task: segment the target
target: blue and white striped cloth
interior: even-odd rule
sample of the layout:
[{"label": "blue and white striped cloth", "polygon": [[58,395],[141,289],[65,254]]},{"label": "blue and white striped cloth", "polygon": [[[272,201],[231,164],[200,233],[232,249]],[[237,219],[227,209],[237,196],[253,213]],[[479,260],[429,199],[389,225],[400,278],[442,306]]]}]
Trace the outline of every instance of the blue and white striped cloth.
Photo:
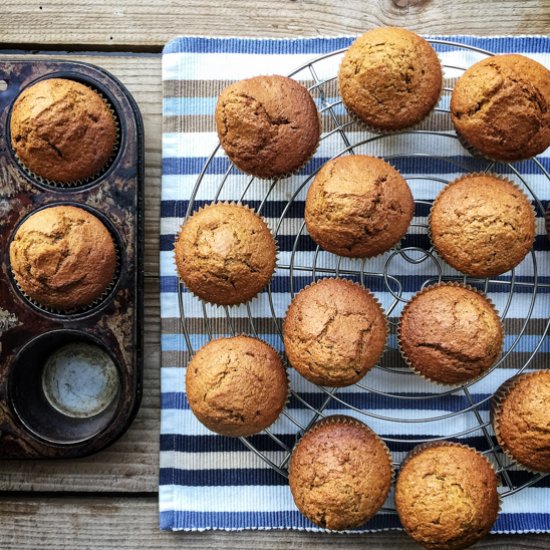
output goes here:
[{"label": "blue and white striped cloth", "polygon": [[[180,37],[167,44],[163,57],[163,149],[161,227],[162,405],[160,453],[160,524],[165,530],[316,528],[295,509],[286,480],[246,448],[240,440],[216,436],[203,427],[190,412],[184,390],[185,367],[191,353],[181,330],[177,291],[178,280],[173,259],[173,241],[183,220],[198,176],[217,144],[213,114],[218,93],[232,81],[259,74],[288,74],[319,56],[347,47],[353,38],[324,38],[285,40],[231,39]],[[307,177],[344,147],[340,133],[330,131],[347,116],[339,103],[334,78],[341,55],[330,56],[314,64],[315,75],[307,67],[294,76],[312,87],[314,78],[327,82],[311,90],[319,107],[334,102],[334,117],[323,114],[324,138],[313,160],[296,176],[275,184],[256,180],[247,188],[249,179],[234,169],[223,179],[229,164],[221,149],[213,156],[194,198],[196,208],[215,199],[240,200],[258,209],[277,233],[280,250],[278,269],[271,286],[272,305],[266,291],[248,305],[258,334],[281,351],[282,345],[271,315],[282,321],[292,294],[313,280],[308,270],[295,271],[291,290],[287,265],[308,267],[317,260],[318,277],[337,267],[342,275],[361,266],[356,260],[342,260],[323,252],[315,257],[315,246],[301,226]],[[342,389],[329,402],[324,414],[343,413],[350,404],[358,409],[352,412],[386,439],[397,464],[414,445],[416,440],[463,434],[459,439],[485,451],[489,448],[486,437],[473,412],[448,416],[469,406],[468,395],[461,390],[439,397],[444,390],[408,373],[395,350],[395,337],[393,333],[381,367],[373,370],[363,379],[370,392],[354,387]],[[547,368],[550,351],[549,341],[543,339],[550,311],[550,248],[545,236],[542,212],[550,198],[550,181],[541,170],[550,170],[550,150],[540,157],[540,167],[531,161],[514,164],[517,173],[498,163],[492,169],[525,187],[522,178],[539,198],[537,236],[534,251],[515,271],[513,298],[509,295],[510,277],[505,275],[485,289],[505,319],[507,354],[497,368],[469,389],[484,424],[488,421],[488,400],[497,387],[521,367],[537,347],[541,346],[528,368]],[[412,226],[402,245],[429,248],[425,227],[430,202],[445,183],[466,172],[486,169],[489,163],[473,159],[455,140],[447,112],[450,93],[444,92],[437,110],[421,126],[422,134],[407,133],[370,141],[354,148],[355,152],[384,157],[400,170],[409,183],[418,204]],[[550,478],[541,479],[536,485],[506,497],[494,533],[550,532]],[[191,346],[196,350],[213,335],[252,331],[246,305],[231,309],[232,323],[227,322],[225,309],[205,306],[184,290],[182,299]],[[446,39],[498,53],[511,52],[525,53],[550,68],[550,37],[482,38],[459,36]],[[428,277],[438,278],[438,270],[430,260],[416,266],[394,257],[389,266],[389,287],[408,299]],[[446,70],[446,87],[468,66],[485,56],[456,47],[440,44],[435,47],[445,65],[457,67]],[[370,275],[388,267],[388,254],[365,262],[364,284],[373,290],[387,308],[394,299],[380,276]],[[291,386],[309,405],[319,406],[326,395],[291,371]],[[277,464],[285,453],[268,435],[261,434],[249,440]],[[361,530],[399,529],[398,517],[392,511],[380,513]],[[271,430],[290,448],[296,440],[296,427],[286,418],[281,418]],[[287,411],[304,426],[312,416],[308,406],[292,397]],[[519,485],[533,477],[512,465],[508,470],[512,484]],[[354,123],[347,130],[353,142],[373,136]],[[539,294],[534,299],[532,288],[535,261],[538,271]],[[295,192],[297,193],[278,228],[278,220]],[[393,320],[399,315],[401,303],[390,313]],[[443,275],[457,275],[451,268],[444,267]],[[430,422],[409,422],[429,418]],[[531,320],[524,321],[531,309]]]}]

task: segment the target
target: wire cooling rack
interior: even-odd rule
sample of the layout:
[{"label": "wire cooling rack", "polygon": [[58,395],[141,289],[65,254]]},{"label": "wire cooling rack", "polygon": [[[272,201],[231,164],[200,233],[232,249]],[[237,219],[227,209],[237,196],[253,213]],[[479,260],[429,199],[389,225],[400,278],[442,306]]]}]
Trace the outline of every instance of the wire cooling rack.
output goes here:
[{"label": "wire cooling rack", "polygon": [[[550,321],[538,321],[535,330],[531,318],[539,295],[550,291],[550,284],[540,282],[536,256],[533,250],[517,269],[495,279],[473,279],[454,271],[437,256],[427,238],[427,213],[435,196],[454,176],[449,178],[424,174],[406,178],[415,196],[431,196],[416,200],[415,216],[405,241],[379,258],[367,260],[341,258],[316,247],[305,231],[303,204],[305,191],[320,167],[314,164],[313,172],[280,181],[266,182],[242,175],[228,160],[218,144],[204,165],[191,194],[186,219],[198,206],[198,197],[206,186],[214,190],[209,200],[233,200],[253,204],[258,212],[271,220],[271,228],[277,238],[287,240],[286,253],[279,255],[277,274],[287,279],[291,297],[307,283],[326,276],[348,277],[380,294],[394,336],[399,313],[412,294],[430,284],[447,280],[464,282],[485,292],[497,305],[504,323],[513,314],[513,339],[493,369],[508,368],[506,377],[519,373],[534,363],[549,328]],[[432,441],[476,436],[476,447],[491,459],[502,479],[501,496],[508,496],[541,480],[543,475],[523,475],[515,482],[512,474],[518,467],[500,451],[492,433],[487,410],[497,384],[487,393],[476,393],[476,382],[450,389],[421,380],[398,360],[396,340],[390,336],[389,348],[379,364],[351,389],[314,387],[303,380],[291,385],[291,406],[287,406],[278,422],[263,433],[273,440],[277,452],[267,452],[251,438],[241,438],[242,443],[285,478],[293,443],[315,422],[335,406],[365,421],[402,427],[402,435],[394,429],[391,436],[382,436],[387,443],[412,445]],[[529,176],[524,176],[513,164],[495,163],[467,157],[446,156],[445,152],[458,139],[451,126],[448,106],[453,83],[467,67],[448,63],[443,65],[445,77],[441,100],[426,121],[414,129],[390,135],[374,135],[361,128],[346,114],[338,95],[335,70],[346,49],[317,57],[287,75],[305,83],[317,103],[323,122],[320,152],[327,143],[334,157],[358,153],[380,156],[394,165],[406,157],[438,165],[432,172],[467,173],[478,171],[502,173],[520,185],[532,200],[539,217],[545,212],[530,180],[540,176],[550,182],[550,176],[537,159],[530,159]],[[251,303],[235,308],[224,307],[222,317],[209,306],[202,304],[202,330],[210,339],[221,334],[230,335],[245,332],[265,338],[267,333],[281,350],[283,319],[272,282],[266,292],[263,311]],[[480,49],[444,40],[429,40],[438,51],[464,51],[471,63],[493,54]],[[190,355],[194,351],[184,307],[183,286],[180,282],[178,293],[182,332]],[[286,202],[280,212],[268,212],[270,199],[279,186],[285,186]],[[419,385],[421,390],[412,394],[394,390],[398,381]],[[411,412],[415,406],[435,412],[421,418]],[[294,438],[283,437],[277,427],[282,423],[293,432]],[[393,452],[395,467],[399,465],[405,453]],[[529,333],[529,350],[525,350],[520,341]],[[375,407],[380,401],[387,404],[383,414]],[[430,143],[428,150],[422,150],[423,137]],[[227,170],[212,169],[221,161]],[[445,401],[454,403],[451,407],[437,405]]]}]

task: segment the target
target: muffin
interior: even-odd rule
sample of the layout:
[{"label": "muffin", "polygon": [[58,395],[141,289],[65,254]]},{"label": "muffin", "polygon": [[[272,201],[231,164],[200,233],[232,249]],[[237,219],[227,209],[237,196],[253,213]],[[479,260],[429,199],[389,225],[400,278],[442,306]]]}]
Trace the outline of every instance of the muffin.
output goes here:
[{"label": "muffin", "polygon": [[13,105],[10,122],[11,145],[15,153],[25,167],[35,175],[54,183],[67,184],[85,181],[97,176],[105,167],[114,153],[118,129],[111,109],[99,94],[87,86],[75,81],[61,78],[50,78],[38,82],[24,89]]},{"label": "muffin", "polygon": [[46,207],[30,215],[18,228],[11,242],[9,250],[11,270],[18,286],[27,297],[38,304],[55,310],[68,311],[88,306],[103,296],[114,282],[117,260],[117,254],[113,237],[103,223],[95,216],[82,208],[66,205]]},{"label": "muffin", "polygon": [[395,169],[381,159],[362,155],[352,155],[334,159],[326,163],[318,173],[308,191],[305,206],[305,220],[308,231],[313,240],[323,248],[328,251],[341,256],[366,258],[378,255],[388,250],[399,242],[406,233],[414,212],[414,201],[407,183]]},{"label": "muffin", "polygon": [[325,278],[307,287],[294,297],[288,309],[283,328],[283,337],[286,354],[292,366],[306,379],[319,385],[336,387],[347,386],[359,381],[379,360],[384,350],[388,331],[386,319],[383,310],[375,298],[368,290],[349,280]]},{"label": "muffin", "polygon": [[503,331],[500,319],[492,303],[485,296],[471,288],[455,283],[444,283],[427,287],[413,297],[403,310],[398,327],[398,341],[400,350],[405,360],[414,371],[428,379],[443,384],[463,384],[477,378],[493,366],[500,354],[503,346]]},{"label": "muffin", "polygon": [[261,340],[246,336],[237,336],[212,340],[198,351],[189,362],[186,372],[186,394],[191,409],[200,422],[213,432],[228,436],[246,436],[255,434],[270,426],[278,417],[282,411],[287,400],[289,388],[286,371],[278,354],[273,348]]},{"label": "muffin", "polygon": [[246,302],[260,292],[270,281],[276,265],[276,243],[264,220],[247,207],[239,204],[215,203],[207,206],[194,213],[181,228],[175,244],[175,259],[178,273],[189,290],[206,302],[221,305],[232,305]]},{"label": "muffin", "polygon": [[367,32],[354,41],[345,55],[339,69],[338,79],[340,92],[345,106],[350,112],[368,125],[371,129],[384,132],[400,130],[414,125],[426,117],[435,106],[441,93],[442,83],[442,70],[437,55],[429,43],[414,33],[405,29],[392,27],[380,27]]},{"label": "muffin", "polygon": [[524,193],[512,182],[490,174],[478,173],[461,177],[445,187],[436,199],[430,212],[429,227],[432,241],[439,255],[454,268],[467,275],[481,278],[498,276],[516,267],[525,257],[532,247],[535,237],[535,215],[533,207]]},{"label": "muffin", "polygon": [[490,530],[498,515],[500,503],[497,491],[498,479],[493,467],[482,454],[467,446],[448,442],[441,442],[418,446],[411,452],[402,465],[396,484],[395,501],[397,512],[405,531],[416,541],[428,549],[447,550],[454,550],[466,548],[484,537]]},{"label": "muffin", "polygon": [[392,478],[392,468],[391,457],[385,444],[371,429],[361,422],[349,416],[338,415],[324,418],[304,434],[293,451],[289,466],[289,484],[294,501],[299,510],[312,522],[321,527],[336,530],[348,529],[361,526],[378,512],[388,496]]},{"label": "muffin", "polygon": [[504,161],[517,161],[540,154],[550,146],[550,71],[537,62],[519,54],[508,54],[489,57],[471,66],[456,83],[451,98],[451,117],[457,134],[471,151],[493,160]]},{"label": "muffin", "polygon": [[317,148],[320,137],[320,120],[315,104],[307,89],[295,80],[283,76],[274,75],[270,76],[259,76],[236,82],[223,90],[218,99],[215,114],[217,131],[221,145],[232,162],[245,173],[262,178],[278,178],[286,176],[296,171],[309,160]]},{"label": "muffin", "polygon": [[493,401],[492,416],[492,422],[497,440],[503,451],[520,464],[531,471],[550,473],[550,371],[541,370],[518,375],[505,382],[496,393]]}]

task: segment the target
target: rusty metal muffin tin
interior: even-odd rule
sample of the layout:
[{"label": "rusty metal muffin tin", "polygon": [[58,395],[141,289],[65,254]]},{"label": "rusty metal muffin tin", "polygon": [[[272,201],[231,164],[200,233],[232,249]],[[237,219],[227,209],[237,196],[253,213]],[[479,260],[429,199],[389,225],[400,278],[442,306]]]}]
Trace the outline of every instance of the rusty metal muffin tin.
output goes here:
[{"label": "rusty metal muffin tin", "polygon": [[[123,85],[105,70],[88,64],[63,61],[31,61],[16,59],[0,62],[0,79],[7,83],[7,88],[0,92],[0,245],[2,264],[0,274],[0,458],[64,458],[85,456],[104,448],[123,434],[137,413],[142,393],[143,245],[143,125],[137,105]],[[12,104],[23,89],[39,80],[54,77],[72,79],[83,83],[98,91],[114,108],[120,126],[120,142],[114,159],[99,177],[78,187],[61,187],[50,185],[33,178],[20,167],[10,146],[9,123]],[[55,204],[73,204],[87,209],[98,216],[112,233],[120,253],[120,263],[114,288],[99,303],[88,309],[69,314],[50,311],[30,302],[16,287],[9,265],[9,244],[22,220],[37,210]],[[117,368],[118,378],[114,399],[98,413],[86,418],[66,415],[55,408],[45,395],[42,378],[45,365],[50,355],[67,344],[89,343],[103,349]]]}]

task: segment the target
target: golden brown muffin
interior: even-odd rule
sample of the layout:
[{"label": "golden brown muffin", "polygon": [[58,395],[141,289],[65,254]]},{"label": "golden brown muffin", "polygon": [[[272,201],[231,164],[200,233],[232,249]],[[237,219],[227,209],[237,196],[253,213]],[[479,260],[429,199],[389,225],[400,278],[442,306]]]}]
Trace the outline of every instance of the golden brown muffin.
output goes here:
[{"label": "golden brown muffin", "polygon": [[186,387],[187,399],[191,409],[201,423],[214,432],[229,436],[245,436],[257,433],[270,426],[278,417],[282,411],[287,400],[289,388],[285,369],[279,356],[273,348],[261,340],[246,336],[238,336],[229,338],[222,338],[209,342],[196,353],[188,365],[186,375]]},{"label": "golden brown muffin", "polygon": [[104,168],[114,152],[117,130],[113,114],[103,99],[92,89],[76,81],[58,78],[44,79],[25,89],[15,101],[11,115],[10,128],[12,147],[23,164],[33,173],[51,182],[66,183],[84,181],[96,175]]},{"label": "golden brown muffin", "polygon": [[505,161],[515,161],[525,159],[542,153],[550,144],[550,71],[537,62],[519,54],[506,54],[487,58],[471,66],[455,84],[451,99],[451,117],[457,133],[467,145],[476,152],[490,159]]},{"label": "golden brown muffin", "polygon": [[385,131],[393,131],[410,127],[425,118],[437,103],[442,88],[442,70],[437,55],[429,43],[414,33],[405,29],[390,27],[381,27],[369,31],[356,39],[347,52],[340,66],[338,78],[340,91],[344,104],[349,111],[374,129]]},{"label": "golden brown muffin", "polygon": [[296,81],[286,77],[274,75],[256,77],[236,82],[223,90],[217,102],[215,115],[217,130],[221,145],[233,163],[245,173],[262,178],[275,178],[285,176],[297,170],[309,160],[317,148],[320,137],[320,123],[318,113],[312,98],[306,88]]},{"label": "golden brown muffin", "polygon": [[411,299],[404,309],[400,319],[398,334],[399,347],[406,361],[416,372],[433,381],[444,384],[463,384],[480,376],[494,364],[500,354],[503,344],[503,329],[498,315],[493,305],[486,297],[472,289],[456,283],[444,283],[427,287]]},{"label": "golden brown muffin", "polygon": [[303,289],[291,302],[284,322],[283,336],[286,353],[291,364],[300,374],[313,383],[326,386],[348,386],[360,380],[379,360],[385,348],[388,329],[384,313],[378,302],[368,290],[349,280],[325,278]]},{"label": "golden brown muffin", "polygon": [[497,276],[514,268],[523,260],[532,247],[535,236],[535,215],[532,205],[524,193],[514,183],[489,174],[471,174],[459,178],[445,187],[436,199],[432,207],[429,221],[431,238],[437,251],[446,262],[459,271],[467,275],[480,278]]},{"label": "golden brown muffin", "polygon": [[116,266],[117,256],[113,238],[105,226],[96,216],[81,208],[65,205],[60,205],[42,209],[28,217],[17,230],[9,249],[11,269],[18,285],[27,296],[42,306],[65,311],[87,306],[102,296],[113,282]]},{"label": "golden brown muffin", "polygon": [[385,444],[371,429],[361,422],[349,416],[337,415],[327,417],[316,424],[304,434],[293,451],[289,466],[289,484],[294,501],[299,510],[312,522],[322,527],[335,530],[348,529],[361,526],[378,512],[387,498],[391,484],[392,474],[391,456]]},{"label": "golden brown muffin", "polygon": [[493,401],[492,414],[492,421],[497,440],[502,449],[514,460],[528,469],[539,472],[550,473],[550,371],[539,370],[515,376],[503,384],[497,392]]},{"label": "golden brown muffin", "polygon": [[402,465],[396,484],[395,497],[396,508],[401,522],[407,533],[416,541],[431,550],[456,550],[466,548],[482,538],[489,532],[498,515],[500,503],[497,491],[498,479],[494,469],[482,454],[467,446],[448,442],[443,442],[417,446],[409,455]]},{"label": "golden brown muffin", "polygon": [[260,217],[247,207],[239,204],[216,203],[207,206],[194,213],[181,228],[175,244],[175,258],[179,275],[190,291],[207,302],[222,305],[231,305],[246,302],[257,294],[267,285],[273,274],[276,262],[276,243],[268,227]]},{"label": "golden brown muffin", "polygon": [[308,232],[315,242],[328,251],[342,256],[355,257],[372,257],[386,251],[399,242],[406,233],[414,212],[414,201],[407,183],[393,167],[381,159],[362,155],[352,155],[334,159],[326,163],[318,173],[308,191],[305,206],[305,219]]}]

